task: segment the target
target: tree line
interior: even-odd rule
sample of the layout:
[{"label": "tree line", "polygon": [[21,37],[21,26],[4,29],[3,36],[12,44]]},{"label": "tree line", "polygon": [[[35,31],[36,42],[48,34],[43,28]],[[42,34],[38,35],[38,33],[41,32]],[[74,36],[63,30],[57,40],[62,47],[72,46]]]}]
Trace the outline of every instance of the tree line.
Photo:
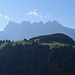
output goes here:
[{"label": "tree line", "polygon": [[73,45],[61,47],[57,48],[56,47],[54,48],[50,48],[50,46],[46,45],[46,46],[38,44],[38,43],[33,42],[32,44],[28,44],[22,45],[24,44],[17,44],[17,42],[15,46],[11,46],[13,45],[9,43],[1,49],[0,50],[0,74],[3,75],[75,75],[75,48],[73,47],[71,46]]}]

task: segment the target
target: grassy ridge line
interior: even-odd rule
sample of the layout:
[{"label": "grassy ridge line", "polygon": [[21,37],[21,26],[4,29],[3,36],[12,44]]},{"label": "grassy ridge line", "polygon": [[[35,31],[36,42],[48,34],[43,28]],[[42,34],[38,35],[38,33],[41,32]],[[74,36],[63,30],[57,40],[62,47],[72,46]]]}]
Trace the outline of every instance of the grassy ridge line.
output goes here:
[{"label": "grassy ridge line", "polygon": [[[48,43],[42,43],[42,42],[39,44],[44,45],[48,45],[52,48],[63,46],[67,45],[68,47],[68,44],[58,43],[60,42],[53,42],[55,41]],[[17,44],[23,44],[23,45],[27,44],[31,44],[31,41],[27,42],[29,41],[18,40],[20,41],[15,41],[11,43],[9,43],[13,46],[15,46]],[[0,45],[0,48],[2,48],[7,44],[8,44],[6,41],[5,43]],[[39,43],[38,41],[37,43]]]},{"label": "grassy ridge line", "polygon": [[1,50],[7,43],[3,43],[5,44],[1,44],[0,46]]},{"label": "grassy ridge line", "polygon": [[[15,46],[17,44],[21,44],[26,45],[24,44],[29,44],[31,43],[26,41],[20,40],[19,41],[15,41],[8,44],[12,44],[10,45]],[[7,42],[6,42],[0,45],[1,50],[6,44],[7,46],[8,42]]]},{"label": "grassy ridge line", "polygon": [[68,44],[65,44],[57,42],[52,42],[54,43],[40,43],[43,45],[48,45],[52,48],[63,46],[66,46],[64,45],[68,46]]},{"label": "grassy ridge line", "polygon": [[26,45],[24,44],[30,44],[30,42],[21,40],[12,42],[14,44],[11,44],[15,46],[17,44],[15,43],[20,44]]}]

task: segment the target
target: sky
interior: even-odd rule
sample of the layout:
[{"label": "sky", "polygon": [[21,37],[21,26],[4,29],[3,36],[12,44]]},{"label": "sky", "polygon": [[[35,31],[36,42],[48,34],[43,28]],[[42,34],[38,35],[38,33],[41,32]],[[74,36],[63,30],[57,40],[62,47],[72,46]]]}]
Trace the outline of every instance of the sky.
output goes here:
[{"label": "sky", "polygon": [[50,21],[56,20],[57,21],[64,26],[67,27],[75,29],[75,0],[0,0],[0,31],[4,29],[5,27],[9,22],[9,21],[13,21],[18,23],[22,23],[20,22],[25,21],[36,22],[43,21],[45,24],[45,22]]}]

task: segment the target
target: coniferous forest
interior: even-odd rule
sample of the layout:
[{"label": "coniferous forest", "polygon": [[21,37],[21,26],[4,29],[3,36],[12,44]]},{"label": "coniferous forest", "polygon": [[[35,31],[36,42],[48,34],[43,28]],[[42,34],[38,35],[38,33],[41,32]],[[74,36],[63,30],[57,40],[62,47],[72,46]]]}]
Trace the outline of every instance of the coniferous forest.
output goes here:
[{"label": "coniferous forest", "polygon": [[[4,47],[0,48],[0,75],[75,75],[75,46],[70,44],[68,45],[57,47],[52,48],[52,47],[48,45],[44,45],[39,42],[32,41],[32,42],[28,44],[29,43],[25,44],[19,43],[18,42],[13,45],[14,42],[12,42],[8,40],[4,41],[0,41],[1,44],[3,44],[7,43]],[[24,41],[27,41],[25,38]]]}]

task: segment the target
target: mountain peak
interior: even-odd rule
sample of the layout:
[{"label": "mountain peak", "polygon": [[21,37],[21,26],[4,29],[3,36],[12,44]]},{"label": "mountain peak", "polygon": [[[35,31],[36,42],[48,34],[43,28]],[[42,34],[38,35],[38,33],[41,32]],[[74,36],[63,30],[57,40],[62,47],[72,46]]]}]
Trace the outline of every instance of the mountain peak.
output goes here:
[{"label": "mountain peak", "polygon": [[59,26],[60,27],[61,26],[62,28],[62,26],[58,21],[54,20],[51,22],[55,25]]},{"label": "mountain peak", "polygon": [[19,24],[31,24],[31,22],[29,21],[23,21]]},{"label": "mountain peak", "polygon": [[54,20],[53,19],[52,23],[59,24],[58,21]]},{"label": "mountain peak", "polygon": [[11,24],[18,24],[20,23],[12,22],[14,21],[9,21],[8,25]]},{"label": "mountain peak", "polygon": [[44,24],[51,24],[53,22],[49,21]]},{"label": "mountain peak", "polygon": [[43,21],[39,21],[41,22],[37,22],[40,24],[44,24]]}]

